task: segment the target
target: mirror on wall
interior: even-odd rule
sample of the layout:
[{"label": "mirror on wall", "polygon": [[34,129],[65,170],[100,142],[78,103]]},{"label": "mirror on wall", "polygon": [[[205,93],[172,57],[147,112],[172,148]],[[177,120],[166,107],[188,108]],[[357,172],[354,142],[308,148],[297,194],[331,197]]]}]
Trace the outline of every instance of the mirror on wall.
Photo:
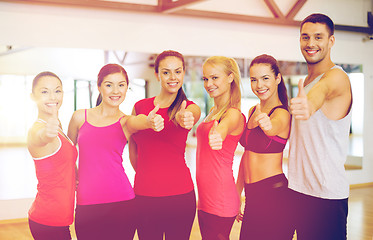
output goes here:
[{"label": "mirror on wall", "polygon": [[[62,79],[64,88],[64,102],[60,111],[60,118],[65,132],[73,112],[77,108],[89,108],[95,106],[98,93],[96,83],[97,74],[100,68],[106,63],[118,63],[123,65],[127,71],[130,79],[130,85],[125,102],[121,108],[124,113],[130,114],[134,103],[140,99],[156,95],[159,90],[159,84],[155,79],[153,66],[155,54],[131,52],[82,49],[36,48],[19,48],[19,51],[0,52],[0,199],[22,198],[14,193],[17,189],[27,195],[26,197],[34,197],[37,187],[24,186],[26,176],[33,175],[34,171],[28,171],[28,175],[18,166],[26,166],[33,167],[31,159],[27,152],[26,145],[26,133],[36,118],[37,110],[30,97],[32,80],[37,73],[48,70],[56,73]],[[350,76],[354,100],[350,139],[349,155],[345,166],[347,170],[362,169],[363,143],[364,76],[362,72],[362,65],[344,63],[340,64]],[[185,56],[187,70],[183,86],[187,96],[201,107],[202,113],[201,120],[206,115],[213,103],[204,89],[202,79],[202,65],[207,56]],[[301,62],[279,61],[280,66],[290,96],[297,94],[297,84],[300,78],[304,78],[307,73],[306,64]],[[242,80],[242,111],[246,116],[250,107],[258,103],[258,100],[251,90],[248,71],[251,58],[236,58],[241,70]],[[28,183],[36,186],[36,179]],[[21,161],[28,157],[26,165]]]},{"label": "mirror on wall", "polygon": [[[364,77],[362,65],[358,64],[336,63],[344,69],[350,78],[353,96],[352,117],[350,132],[349,151],[345,166],[346,170],[362,169],[363,145],[363,129],[364,107]],[[202,65],[206,57],[198,56],[185,56],[187,68],[184,87],[187,95],[201,107],[202,113],[201,120],[206,116],[213,103],[204,90],[201,78],[202,74]],[[307,75],[307,65],[305,62],[285,61],[278,60],[279,64],[288,92],[289,99],[298,94],[298,83],[300,79],[304,79]],[[246,116],[250,108],[259,102],[256,96],[252,93],[249,78],[249,66],[252,59],[235,58],[241,70],[242,86],[242,93],[241,110]],[[286,147],[284,157],[286,158]]]}]

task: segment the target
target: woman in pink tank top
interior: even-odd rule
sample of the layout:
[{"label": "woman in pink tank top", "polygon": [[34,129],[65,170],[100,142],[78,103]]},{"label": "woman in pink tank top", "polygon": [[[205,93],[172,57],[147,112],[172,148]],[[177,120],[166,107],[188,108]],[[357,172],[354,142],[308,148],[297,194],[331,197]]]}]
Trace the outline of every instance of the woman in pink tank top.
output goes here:
[{"label": "woman in pink tank top", "polygon": [[253,239],[268,239],[291,240],[294,232],[291,227],[290,223],[288,207],[288,183],[282,169],[283,150],[289,135],[290,129],[290,115],[288,111],[288,101],[286,88],[276,60],[271,56],[263,54],[254,58],[250,65],[250,74],[251,86],[253,93],[260,99],[260,103],[249,110],[247,125],[240,141],[245,148],[241,161],[237,185],[240,195],[244,186],[245,188],[245,206],[244,215],[240,214],[237,220],[242,220],[242,224],[240,236],[240,240]]},{"label": "woman in pink tank top", "polygon": [[38,180],[38,193],[29,211],[29,225],[33,238],[37,240],[47,240],[51,239],[62,240],[67,240],[71,239],[69,226],[73,221],[73,216],[75,197],[75,162],[77,158],[77,151],[74,145],[65,135],[62,131],[58,115],[58,111],[61,106],[63,99],[63,94],[62,83],[58,76],[50,72],[41,72],[33,80],[31,97],[36,102],[38,110],[38,119],[29,130],[27,142],[27,146],[35,164],[36,176]]},{"label": "woman in pink tank top", "polygon": [[102,100],[99,105],[91,109],[84,109],[75,111],[69,125],[68,135],[79,148],[79,159],[78,174],[79,182],[77,190],[77,200],[75,224],[76,233],[79,240],[126,239],[133,239],[135,228],[134,192],[122,165],[122,154],[127,141],[133,133],[139,130],[151,128],[155,131],[161,131],[163,127],[163,118],[155,112],[160,108],[156,105],[148,115],[128,116],[122,113],[119,108],[120,104],[124,101],[128,87],[128,77],[124,68],[116,64],[107,64],[99,71],[97,84]]},{"label": "woman in pink tank top", "polygon": [[234,154],[241,135],[244,129],[245,119],[244,115],[240,111],[241,98],[240,85],[240,73],[239,68],[235,60],[231,58],[219,56],[215,56],[207,59],[203,65],[203,74],[204,86],[207,92],[214,100],[214,104],[209,114],[197,128],[197,152],[196,175],[198,191],[198,217],[201,234],[203,240],[216,239],[229,239],[230,232],[235,219],[239,212],[240,200],[236,187],[232,169]]}]

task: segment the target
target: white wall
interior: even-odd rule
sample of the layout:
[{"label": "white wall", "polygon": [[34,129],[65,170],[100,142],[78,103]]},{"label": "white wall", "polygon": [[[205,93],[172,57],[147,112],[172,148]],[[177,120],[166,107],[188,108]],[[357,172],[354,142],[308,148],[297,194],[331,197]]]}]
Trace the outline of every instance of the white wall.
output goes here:
[{"label": "white wall", "polygon": [[[130,12],[110,11],[103,11],[91,9],[86,9],[17,4],[0,2],[0,44],[43,47],[110,49],[117,49],[135,52],[160,52],[166,49],[175,49],[186,55],[197,55],[201,56],[218,55],[251,58],[263,53],[268,53],[281,60],[303,61],[299,48],[299,29],[295,27],[282,27],[258,24],[208,19],[202,19],[152,14],[143,14]],[[336,32],[336,43],[332,51],[332,59],[337,62],[362,64],[365,77],[364,153],[362,170],[348,171],[348,177],[351,184],[373,182],[373,151],[372,144],[373,126],[369,123],[373,122],[373,41],[362,43],[363,34],[342,32]],[[352,6],[348,0],[339,1],[332,0],[326,5],[324,0],[307,1],[307,3],[297,16],[298,20],[313,12],[323,12],[344,22],[335,22],[342,24],[364,24],[364,19],[353,17],[365,15],[372,8],[367,0],[354,1]],[[19,66],[12,68],[5,67],[0,58],[0,73],[16,74],[24,71],[29,66]],[[348,7],[348,14],[344,14],[342,10]],[[324,7],[333,5],[335,7]]]}]

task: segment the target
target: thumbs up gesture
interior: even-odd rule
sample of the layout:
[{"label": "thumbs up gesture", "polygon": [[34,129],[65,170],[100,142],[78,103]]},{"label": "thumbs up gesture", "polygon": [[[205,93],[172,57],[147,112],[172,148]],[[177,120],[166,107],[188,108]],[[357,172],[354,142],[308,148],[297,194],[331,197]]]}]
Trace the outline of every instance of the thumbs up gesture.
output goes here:
[{"label": "thumbs up gesture", "polygon": [[221,135],[217,130],[218,123],[215,119],[214,122],[214,123],[211,129],[210,128],[209,137],[209,144],[212,150],[218,150],[222,149],[222,145],[223,141]]},{"label": "thumbs up gesture", "polygon": [[255,116],[254,121],[257,122],[259,127],[264,131],[268,131],[272,129],[272,124],[269,116],[265,113],[261,112],[261,108],[260,104],[257,104],[256,107],[255,112]]},{"label": "thumbs up gesture", "polygon": [[147,117],[147,121],[148,123],[154,131],[158,132],[162,130],[164,127],[164,120],[162,116],[156,113],[159,109],[160,108],[158,104],[152,111],[150,111]]},{"label": "thumbs up gesture", "polygon": [[305,80],[301,79],[298,84],[298,93],[297,97],[291,99],[290,102],[290,107],[291,113],[294,117],[295,119],[300,120],[306,120],[310,118],[310,109],[308,101],[307,96],[304,89],[304,81]]},{"label": "thumbs up gesture", "polygon": [[51,116],[46,122],[44,133],[47,138],[51,139],[57,137],[60,127],[60,123],[58,119],[58,111],[57,106],[56,106],[52,108],[52,112]]},{"label": "thumbs up gesture", "polygon": [[181,105],[179,110],[176,115],[176,119],[180,126],[186,129],[190,129],[193,127],[194,123],[194,117],[192,112],[187,110],[186,107],[186,101],[184,100]]}]

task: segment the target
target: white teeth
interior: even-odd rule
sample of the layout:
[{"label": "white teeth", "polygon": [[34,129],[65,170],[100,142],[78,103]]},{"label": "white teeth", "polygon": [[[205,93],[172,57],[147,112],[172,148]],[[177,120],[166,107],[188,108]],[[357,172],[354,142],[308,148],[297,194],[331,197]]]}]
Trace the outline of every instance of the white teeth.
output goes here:
[{"label": "white teeth", "polygon": [[258,90],[257,92],[261,94],[266,92],[268,90]]},{"label": "white teeth", "polygon": [[313,54],[317,52],[317,50],[307,50],[307,53]]},{"label": "white teeth", "polygon": [[176,83],[168,83],[168,85],[172,86],[176,86],[178,84]]},{"label": "white teeth", "polygon": [[48,106],[57,106],[57,103],[47,103],[49,104],[45,104]]}]

